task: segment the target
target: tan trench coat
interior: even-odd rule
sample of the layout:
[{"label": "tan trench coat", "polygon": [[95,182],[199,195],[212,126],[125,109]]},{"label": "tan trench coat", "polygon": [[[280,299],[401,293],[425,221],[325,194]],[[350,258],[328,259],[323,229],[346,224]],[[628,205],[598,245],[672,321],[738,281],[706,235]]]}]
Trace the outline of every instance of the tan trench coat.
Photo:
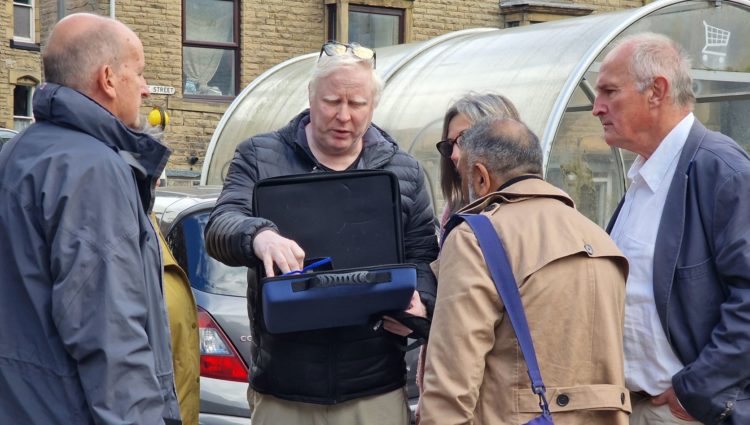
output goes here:
[{"label": "tan trench coat", "polygon": [[[625,282],[628,263],[605,232],[574,209],[573,201],[560,190],[539,179],[527,179],[479,200],[465,208],[465,212],[481,212],[488,215],[501,236],[517,281],[529,324],[555,425],[626,425],[630,408],[629,394],[624,386],[622,338]],[[514,333],[486,267],[475,236],[464,222],[450,233],[433,268],[438,275],[438,292],[427,354],[421,425],[482,424],[523,424],[539,414],[539,399],[531,391],[527,370]]]}]

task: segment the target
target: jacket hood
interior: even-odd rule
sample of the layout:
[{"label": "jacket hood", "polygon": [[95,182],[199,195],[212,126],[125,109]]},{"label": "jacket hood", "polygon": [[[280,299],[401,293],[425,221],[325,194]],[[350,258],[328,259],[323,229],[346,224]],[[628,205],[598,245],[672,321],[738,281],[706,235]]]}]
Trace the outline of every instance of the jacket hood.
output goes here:
[{"label": "jacket hood", "polygon": [[[397,142],[388,134],[372,122],[363,136],[363,145],[364,151],[362,159],[366,168],[379,168],[388,162],[397,153],[399,148]],[[291,120],[288,125],[279,130],[278,132],[283,142],[297,150],[305,152],[314,163],[318,163],[309,147],[300,141],[297,135],[300,123],[304,120],[309,120],[310,112],[309,107]]]},{"label": "jacket hood", "polygon": [[166,146],[147,134],[136,132],[129,128],[110,112],[95,101],[79,91],[53,83],[44,83],[34,92],[33,103],[34,116],[37,121],[48,121],[57,125],[77,130],[92,136],[113,149],[135,170],[139,178],[151,180],[160,175],[165,167],[171,152]]}]

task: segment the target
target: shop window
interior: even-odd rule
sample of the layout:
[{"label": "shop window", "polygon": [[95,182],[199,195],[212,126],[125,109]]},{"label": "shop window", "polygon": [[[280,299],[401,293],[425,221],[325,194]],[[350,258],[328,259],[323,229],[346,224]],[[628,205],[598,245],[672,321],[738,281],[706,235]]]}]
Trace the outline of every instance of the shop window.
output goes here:
[{"label": "shop window", "polygon": [[212,98],[230,98],[236,95],[239,82],[239,5],[237,0],[183,0],[183,93],[185,97]]},{"label": "shop window", "polygon": [[[365,46],[376,48],[405,43],[405,9],[357,5],[349,4],[347,8],[348,12],[345,18],[341,16],[336,6],[331,4],[327,8],[328,20],[328,38],[342,41],[355,42]],[[336,31],[341,19],[343,24],[341,30],[345,30],[347,35],[343,36]]]},{"label": "shop window", "polygon": [[34,88],[34,86],[18,84],[14,87],[13,94],[13,102],[14,108],[13,113],[14,117],[14,130],[21,131],[33,123],[32,99]]},{"label": "shop window", "polygon": [[13,24],[14,30],[13,34],[14,40],[26,42],[34,42],[34,0],[13,0]]}]

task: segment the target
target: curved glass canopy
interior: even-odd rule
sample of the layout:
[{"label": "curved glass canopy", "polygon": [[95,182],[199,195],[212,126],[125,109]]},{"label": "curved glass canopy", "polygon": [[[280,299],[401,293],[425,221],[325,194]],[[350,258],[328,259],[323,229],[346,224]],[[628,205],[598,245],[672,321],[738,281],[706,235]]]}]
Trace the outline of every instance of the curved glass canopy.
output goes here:
[{"label": "curved glass canopy", "polygon": [[[439,157],[434,145],[440,137],[443,115],[451,103],[469,91],[504,94],[513,101],[527,125],[539,136],[544,152],[546,179],[571,194],[582,212],[601,225],[605,224],[626,188],[625,171],[634,157],[606,145],[598,119],[592,116],[593,88],[600,62],[615,39],[634,32],[652,31],[666,34],[681,43],[693,57],[694,87],[697,95],[696,116],[708,126],[731,136],[746,148],[750,147],[750,50],[744,41],[750,38],[750,0],[705,1],[661,0],[640,8],[507,29],[474,29],[451,33],[428,41],[377,49],[378,71],[387,84],[372,120],[386,130],[408,151],[418,158],[425,168],[437,212],[442,208],[442,196],[439,189]],[[307,83],[318,54],[309,54],[287,61],[261,75],[240,94],[222,118],[209,146],[202,174],[203,184],[221,184],[237,143],[255,134],[278,129],[307,106]]]}]

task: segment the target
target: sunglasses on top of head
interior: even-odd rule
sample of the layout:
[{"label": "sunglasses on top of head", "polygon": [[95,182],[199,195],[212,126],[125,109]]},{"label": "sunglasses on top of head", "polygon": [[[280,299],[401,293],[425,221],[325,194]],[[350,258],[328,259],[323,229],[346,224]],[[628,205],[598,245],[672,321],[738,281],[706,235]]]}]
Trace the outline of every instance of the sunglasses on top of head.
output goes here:
[{"label": "sunglasses on top of head", "polygon": [[324,53],[328,56],[334,56],[345,55],[348,51],[354,56],[360,59],[367,60],[371,60],[374,68],[376,63],[376,54],[374,50],[363,46],[355,42],[349,43],[343,43],[335,41],[328,41],[322,45],[319,56],[319,60]]}]

